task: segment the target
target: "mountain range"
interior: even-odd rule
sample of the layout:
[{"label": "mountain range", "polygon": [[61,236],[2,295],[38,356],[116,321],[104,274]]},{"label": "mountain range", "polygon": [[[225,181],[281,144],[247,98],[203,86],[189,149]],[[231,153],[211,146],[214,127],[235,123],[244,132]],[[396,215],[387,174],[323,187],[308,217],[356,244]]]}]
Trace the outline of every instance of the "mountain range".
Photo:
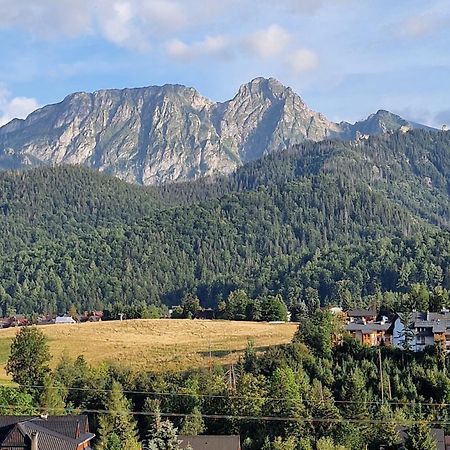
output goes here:
[{"label": "mountain range", "polygon": [[215,102],[199,94],[195,89],[179,85],[170,85],[118,90],[103,90],[92,93],[75,93],[68,96],[60,103],[46,106],[32,113],[25,120],[15,119],[0,128],[0,169],[27,168],[36,166],[65,164],[80,165],[107,172],[124,180],[145,185],[151,185],[191,180],[206,176],[229,173],[246,163],[256,160],[269,153],[278,152],[308,140],[319,141],[326,139],[351,139],[403,129],[428,128],[422,125],[410,122],[390,112],[381,110],[362,121],[351,124],[346,122],[334,123],[320,113],[312,111],[294,91],[274,79],[257,78],[242,86],[234,98],[222,103]]}]

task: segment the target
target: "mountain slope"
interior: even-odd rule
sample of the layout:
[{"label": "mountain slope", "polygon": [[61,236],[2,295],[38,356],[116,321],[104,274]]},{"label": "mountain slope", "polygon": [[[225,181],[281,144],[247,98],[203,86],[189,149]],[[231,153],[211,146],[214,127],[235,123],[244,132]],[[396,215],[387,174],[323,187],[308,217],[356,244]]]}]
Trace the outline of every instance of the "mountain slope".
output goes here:
[{"label": "mountain slope", "polygon": [[274,79],[257,78],[241,87],[233,99],[224,103],[216,103],[200,95],[195,89],[177,85],[118,90],[105,90],[92,93],[78,93],[67,96],[60,104],[46,106],[32,113],[24,120],[15,120],[0,128],[0,168],[16,168],[58,164],[78,164],[108,172],[125,180],[146,185],[195,179],[204,176],[230,173],[241,165],[259,158],[268,153],[282,150],[307,140],[319,141],[328,138],[354,138],[358,133],[373,134],[397,129],[408,123],[397,116],[379,113],[365,121],[352,125],[346,123],[336,124],[310,109],[297,94]]},{"label": "mountain slope", "polygon": [[342,122],[339,124],[341,131],[340,137],[347,139],[353,139],[364,136],[376,135],[399,130],[400,129],[406,132],[412,129],[420,129],[432,131],[436,129],[417,123],[408,121],[397,115],[385,110],[380,110],[375,113],[370,115],[366,120],[359,121],[354,124],[350,124],[346,122]]},{"label": "mountain slope", "polygon": [[253,296],[280,293],[291,306],[306,300],[314,288],[322,302],[337,301],[344,285],[354,300],[388,290],[404,292],[412,282],[422,282],[432,287],[443,283],[450,287],[449,189],[450,133],[435,133],[420,130],[406,133],[389,134],[360,141],[306,142],[285,152],[270,155],[246,165],[228,177],[147,188],[129,185],[106,175],[78,167],[42,168],[19,173],[0,173],[0,226],[5,231],[0,240],[0,300],[3,310],[14,306],[20,312],[66,310],[74,300],[79,308],[110,307],[118,303],[177,303],[185,292],[196,292],[204,304],[215,305],[233,289],[244,288]]}]

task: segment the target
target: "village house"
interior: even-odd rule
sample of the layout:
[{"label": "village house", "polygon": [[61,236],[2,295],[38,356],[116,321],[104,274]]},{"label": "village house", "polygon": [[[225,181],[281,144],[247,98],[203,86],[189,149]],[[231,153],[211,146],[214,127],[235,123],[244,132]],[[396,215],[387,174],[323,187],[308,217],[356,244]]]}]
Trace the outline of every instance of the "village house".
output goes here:
[{"label": "village house", "polygon": [[345,329],[351,336],[362,344],[368,346],[391,345],[397,348],[405,348],[405,339],[409,339],[408,348],[415,352],[422,351],[427,347],[440,343],[449,354],[450,352],[450,312],[446,310],[437,313],[431,312],[414,312],[410,314],[396,314],[389,318],[385,316],[379,316],[375,311],[367,310],[351,310],[346,312],[346,318]]},{"label": "village house", "polygon": [[90,442],[96,436],[89,432],[88,418],[86,415],[72,416],[66,416],[31,417],[11,416],[0,416],[0,450],[60,450],[91,450]]},{"label": "village house", "polygon": [[355,323],[350,323],[346,325],[346,329],[350,334],[351,336],[362,344],[373,347],[383,345],[392,345],[392,335],[394,324],[389,322],[387,322],[383,321],[365,324]]},{"label": "village house", "polygon": [[[428,346],[433,346],[437,343],[441,343],[447,352],[450,352],[450,311],[444,310],[438,313],[426,312],[414,312],[409,315],[403,314],[399,314],[395,322],[393,333],[393,346],[400,348],[405,348],[405,337],[409,334],[409,348],[415,352],[422,351]],[[409,333],[405,329],[406,325],[409,329]]]},{"label": "village house", "polygon": [[59,316],[55,318],[55,324],[75,324],[76,322],[71,316],[65,315],[63,316]]},{"label": "village house", "polygon": [[193,436],[181,435],[177,437],[180,442],[180,446],[182,449],[203,450],[240,450],[241,448],[239,435],[205,435]]},{"label": "village house", "polygon": [[104,315],[103,311],[85,311],[83,314],[78,317],[79,322],[98,322],[102,321]]},{"label": "village house", "polygon": [[392,336],[394,327],[394,323],[390,321],[388,317],[378,314],[376,310],[356,309],[346,311],[344,318],[346,322],[345,327],[346,331],[355,339],[362,344],[373,347],[383,345],[392,345]]},{"label": "village house", "polygon": [[37,325],[50,325],[55,323],[55,320],[57,316],[53,314],[45,314],[47,315],[40,316],[37,320]]},{"label": "village house", "polygon": [[27,317],[23,315],[16,315],[9,317],[5,317],[1,319],[1,325],[0,323],[1,328],[8,328],[12,327],[25,326],[29,324],[29,321]]}]

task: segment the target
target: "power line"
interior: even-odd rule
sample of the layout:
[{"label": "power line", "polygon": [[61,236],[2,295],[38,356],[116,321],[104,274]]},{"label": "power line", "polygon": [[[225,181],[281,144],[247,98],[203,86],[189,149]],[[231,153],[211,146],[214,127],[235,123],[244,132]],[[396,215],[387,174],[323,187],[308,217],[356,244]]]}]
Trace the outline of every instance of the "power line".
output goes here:
[{"label": "power line", "polygon": [[[223,419],[229,420],[264,421],[287,422],[312,423],[352,423],[401,425],[408,426],[419,423],[445,426],[450,425],[450,421],[431,420],[433,421],[423,420],[405,420],[401,421],[397,420],[375,419],[369,418],[323,418],[315,417],[311,418],[307,417],[257,416],[253,416],[229,414],[204,414],[200,414],[203,418],[220,420]],[[79,412],[89,414],[123,414],[124,410],[70,408],[52,408],[38,407],[33,409],[44,412],[69,413]],[[186,413],[162,412],[158,413],[133,411],[124,411],[134,416],[141,416],[154,417],[158,415],[165,417],[171,417],[184,418],[192,416]],[[13,411],[18,409],[17,405],[4,404],[0,404],[0,408],[4,408]]]},{"label": "power line", "polygon": [[[229,395],[207,394],[194,393],[172,392],[143,391],[131,390],[121,390],[125,394],[133,394],[153,396],[196,397],[202,398],[235,399],[242,399],[246,400],[250,399],[278,402],[292,402],[293,398],[281,397],[271,397],[250,395]],[[450,407],[450,403],[412,401],[406,402],[391,400],[387,401],[373,400],[341,400],[329,399],[329,403],[338,404],[354,404],[379,405],[386,404],[404,406],[429,406]],[[88,387],[73,387],[57,386],[29,385],[13,386],[5,384],[0,384],[0,387],[5,387],[15,389],[27,388],[30,389],[48,389],[73,391],[92,392],[111,393],[112,389],[104,389]],[[324,401],[318,402],[313,400],[305,399],[299,399],[294,402],[312,404],[321,403],[327,403]]]}]

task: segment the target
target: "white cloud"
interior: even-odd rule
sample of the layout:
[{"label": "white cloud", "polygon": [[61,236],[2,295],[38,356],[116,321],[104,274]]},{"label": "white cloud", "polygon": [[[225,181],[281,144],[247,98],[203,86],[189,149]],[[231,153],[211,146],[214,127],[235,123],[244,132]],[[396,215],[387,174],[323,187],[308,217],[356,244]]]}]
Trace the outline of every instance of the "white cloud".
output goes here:
[{"label": "white cloud", "polygon": [[110,0],[97,0],[98,3],[103,5],[101,9],[97,9],[96,21],[102,33],[108,40],[116,45],[137,50],[147,50],[151,47],[150,42],[154,39],[158,39],[165,34],[176,31],[186,26],[186,15],[182,4],[172,0],[117,0],[111,5]]},{"label": "white cloud", "polygon": [[304,48],[300,48],[291,53],[287,58],[287,62],[291,70],[296,74],[300,74],[306,72],[311,71],[318,67],[319,63],[319,59],[316,53],[309,49]]},{"label": "white cloud", "polygon": [[15,118],[24,118],[30,113],[38,108],[38,104],[36,100],[37,99],[25,97],[11,97],[10,93],[4,88],[0,88],[0,126],[4,125],[10,121]]},{"label": "white cloud", "polygon": [[148,48],[151,41],[156,35],[179,29],[187,24],[185,10],[182,2],[173,0],[24,0],[0,0],[0,28],[20,28],[39,38],[51,39],[61,36],[76,37],[82,35],[98,33],[111,42],[117,45],[132,48],[143,49]]},{"label": "white cloud", "polygon": [[146,41],[141,33],[139,28],[135,26],[135,13],[132,5],[130,2],[122,1],[117,1],[112,4],[107,12],[100,17],[99,24],[101,29],[106,38],[110,41],[120,46],[124,46],[139,49],[145,49],[147,45]]},{"label": "white cloud", "polygon": [[282,53],[291,40],[291,34],[282,27],[276,24],[272,24],[267,29],[255,32],[248,37],[246,41],[246,45],[250,51],[255,53],[262,58],[268,58],[276,56]]},{"label": "white cloud", "polygon": [[47,38],[58,35],[75,36],[81,33],[89,30],[91,19],[91,11],[89,0],[36,0],[32,1],[28,0],[0,0],[0,27],[18,27],[30,32],[35,35]]},{"label": "white cloud", "polygon": [[329,6],[339,6],[349,4],[354,0],[279,0],[275,3],[271,0],[265,0],[272,8],[275,7],[286,10],[292,13],[303,14],[314,14],[322,8]]},{"label": "white cloud", "polygon": [[142,14],[147,24],[152,24],[154,27],[156,32],[165,33],[169,31],[175,31],[180,29],[187,25],[187,21],[186,12],[179,2],[164,0],[160,0],[146,1],[144,0],[140,2],[140,14]]},{"label": "white cloud", "polygon": [[230,44],[228,40],[223,36],[219,35],[220,36],[206,36],[203,40],[188,44],[178,39],[173,39],[166,44],[167,53],[172,57],[180,61],[186,62],[190,62],[203,56],[216,57],[223,59],[231,57]]},{"label": "white cloud", "polygon": [[[118,46],[140,50],[145,50],[151,47],[152,41],[162,42],[174,37],[174,33],[188,29],[194,30],[203,27],[215,28],[220,24],[230,24],[234,27],[239,21],[274,13],[274,5],[267,0],[262,0],[260,6],[255,9],[254,0],[223,0],[219,2],[206,2],[202,0],[0,0],[0,28],[22,29],[35,37],[49,39],[61,37],[75,37],[87,35],[99,35]],[[275,24],[267,29],[250,36],[248,45],[264,57],[279,53],[289,37],[284,29]],[[324,6],[345,3],[353,0],[279,0],[275,6],[283,14],[299,13],[310,14]]]}]

